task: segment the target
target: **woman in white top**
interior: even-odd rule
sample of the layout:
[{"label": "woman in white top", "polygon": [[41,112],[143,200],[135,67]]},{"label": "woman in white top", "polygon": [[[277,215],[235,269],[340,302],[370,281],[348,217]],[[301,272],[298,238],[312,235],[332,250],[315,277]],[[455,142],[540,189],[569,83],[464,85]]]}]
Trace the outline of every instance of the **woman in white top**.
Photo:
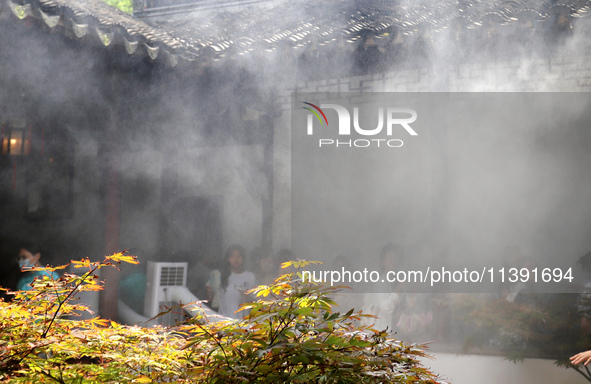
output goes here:
[{"label": "woman in white top", "polygon": [[238,245],[231,245],[225,255],[221,270],[221,282],[219,300],[219,313],[224,316],[238,319],[247,315],[249,312],[244,310],[238,311],[241,304],[248,302],[248,296],[244,293],[256,285],[256,281],[255,276],[252,272],[245,270],[245,252],[244,248]]}]

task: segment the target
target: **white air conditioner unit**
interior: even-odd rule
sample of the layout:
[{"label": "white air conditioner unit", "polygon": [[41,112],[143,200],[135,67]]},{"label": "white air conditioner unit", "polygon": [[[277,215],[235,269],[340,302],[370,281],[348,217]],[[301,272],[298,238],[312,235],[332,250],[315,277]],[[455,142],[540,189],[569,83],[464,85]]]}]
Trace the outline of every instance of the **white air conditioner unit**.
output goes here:
[{"label": "white air conditioner unit", "polygon": [[[145,317],[151,318],[171,308],[180,304],[172,299],[172,292],[178,287],[186,287],[188,263],[152,262],[148,262],[144,310]],[[183,313],[179,310],[174,310],[158,318],[157,323],[164,325],[173,325],[183,320]]]}]

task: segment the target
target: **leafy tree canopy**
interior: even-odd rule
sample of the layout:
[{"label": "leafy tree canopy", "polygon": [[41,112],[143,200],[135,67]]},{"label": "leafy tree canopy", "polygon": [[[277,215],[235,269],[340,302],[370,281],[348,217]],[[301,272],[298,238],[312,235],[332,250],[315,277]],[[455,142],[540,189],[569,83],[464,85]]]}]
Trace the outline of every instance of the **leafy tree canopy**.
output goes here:
[{"label": "leafy tree canopy", "polygon": [[104,1],[108,4],[121,10],[129,14],[133,14],[133,7],[132,0],[102,0]]}]

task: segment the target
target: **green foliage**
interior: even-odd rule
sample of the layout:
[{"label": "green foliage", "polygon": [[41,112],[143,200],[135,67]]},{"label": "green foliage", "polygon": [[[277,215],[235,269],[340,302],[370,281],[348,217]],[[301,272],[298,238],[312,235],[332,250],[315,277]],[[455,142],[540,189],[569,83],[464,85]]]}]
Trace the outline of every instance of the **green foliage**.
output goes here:
[{"label": "green foliage", "polygon": [[104,1],[108,4],[114,7],[119,9],[124,12],[131,14],[133,13],[133,5],[132,0],[102,0]]},{"label": "green foliage", "polygon": [[[329,298],[338,288],[311,283],[302,283],[300,273],[286,274],[270,286],[261,286],[254,289],[253,293],[262,299],[246,306],[251,312],[244,320],[236,323],[219,323],[202,326],[197,323],[186,347],[200,346],[207,358],[201,366],[205,382],[212,383],[240,383],[244,382],[271,383],[435,383],[434,375],[418,364],[417,358],[426,356],[418,346],[405,345],[399,341],[386,338],[388,334],[355,325],[362,315],[351,310],[345,314],[332,312],[333,301]],[[292,263],[295,268],[307,267],[308,261],[283,264],[288,268]]]},{"label": "green foliage", "polygon": [[[159,327],[145,328],[125,326],[98,318],[83,320],[75,318],[86,307],[70,302],[77,292],[102,289],[95,272],[99,268],[124,262],[136,263],[135,258],[120,253],[108,257],[101,263],[90,263],[87,259],[73,264],[88,271],[80,276],[65,273],[57,282],[47,278],[33,282],[33,290],[15,293],[13,302],[0,302],[0,381],[19,383],[146,383],[150,382],[203,383],[437,383],[436,377],[419,363],[418,359],[426,356],[422,346],[408,345],[387,337],[386,333],[355,325],[363,314],[350,311],[345,314],[333,312],[330,296],[336,288],[318,284],[302,283],[298,273],[286,274],[270,286],[262,286],[252,290],[261,300],[248,305],[251,314],[243,320],[212,323],[198,318],[173,328]],[[297,261],[294,266],[305,267],[309,262]]]}]

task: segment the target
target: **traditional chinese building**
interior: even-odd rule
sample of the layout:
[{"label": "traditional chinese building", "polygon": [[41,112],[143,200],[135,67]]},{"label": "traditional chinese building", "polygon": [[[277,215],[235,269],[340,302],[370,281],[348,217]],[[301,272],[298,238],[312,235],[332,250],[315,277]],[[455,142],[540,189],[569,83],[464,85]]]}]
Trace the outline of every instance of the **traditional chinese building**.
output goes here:
[{"label": "traditional chinese building", "polygon": [[[45,261],[57,264],[87,256],[98,260],[103,254],[128,249],[142,260],[182,260],[215,259],[232,243],[278,249],[291,246],[290,99],[292,93],[443,92],[589,92],[591,85],[591,58],[589,4],[588,0],[514,1],[385,1],[381,0],[255,1],[135,0],[133,17],[96,0],[3,0],[0,4],[0,254],[3,259],[2,285],[15,287],[17,249],[29,239],[40,244]],[[396,196],[415,196],[400,203],[393,215],[408,215],[408,207],[421,206],[412,213],[416,228],[430,228],[423,234],[393,219],[391,229],[415,251],[425,243],[443,256],[474,249],[466,246],[456,218],[471,212],[457,212],[450,196],[458,195],[457,176],[449,162],[455,152],[449,130],[441,129],[428,152],[408,159],[408,163],[420,163],[430,176],[415,183],[397,185]],[[536,236],[537,247],[557,256],[576,254],[588,246],[588,216],[581,203],[587,201],[588,135],[581,130],[564,136],[550,132],[536,142],[550,157],[531,156],[553,177],[554,160],[575,164],[558,181],[569,193],[547,212],[549,219]],[[100,315],[116,319],[117,274],[109,274]],[[550,237],[561,225],[570,228],[559,240]],[[393,163],[391,170],[393,179],[405,171]],[[545,213],[531,213],[532,220],[544,222]],[[544,184],[532,198],[543,196]],[[329,259],[330,248],[318,252]],[[475,198],[474,207],[486,203]]]},{"label": "traditional chinese building", "polygon": [[[20,240],[35,240],[43,245],[52,264],[83,256],[99,257],[105,253],[128,248],[146,259],[161,260],[218,255],[232,242],[277,249],[290,245],[289,98],[290,92],[453,91],[586,91],[591,87],[590,46],[584,37],[589,28],[588,1],[432,1],[410,2],[365,1],[135,1],[133,17],[96,0],[7,0],[0,5],[0,64],[2,143],[0,192],[2,255],[10,261]],[[444,152],[435,152],[433,163],[443,175],[435,188],[448,195]],[[433,217],[447,216],[446,204],[432,205]]]}]

